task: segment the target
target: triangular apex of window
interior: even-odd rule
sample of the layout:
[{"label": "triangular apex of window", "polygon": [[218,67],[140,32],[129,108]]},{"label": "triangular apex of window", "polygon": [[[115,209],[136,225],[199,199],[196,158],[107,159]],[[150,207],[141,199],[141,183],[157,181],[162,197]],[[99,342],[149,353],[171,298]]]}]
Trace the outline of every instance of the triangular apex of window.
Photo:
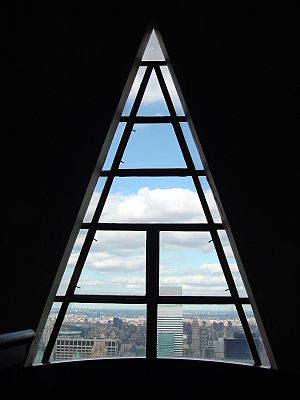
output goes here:
[{"label": "triangular apex of window", "polygon": [[154,30],[152,30],[150,37],[143,56],[142,61],[164,61],[165,59],[158,41],[156,34]]},{"label": "triangular apex of window", "polygon": [[[160,115],[170,115],[162,90],[161,85],[158,81],[157,73],[153,70],[151,74],[140,105],[137,115],[141,116]],[[184,115],[184,111],[177,92],[174,83],[167,65],[160,65],[159,70],[164,83],[171,98],[172,104],[177,115]],[[152,61],[154,62],[165,61],[161,48],[154,30],[153,29],[151,34],[142,59],[142,63],[145,61]],[[138,70],[133,84],[125,105],[122,115],[129,115],[132,108],[133,103],[145,74],[146,66],[142,64]]]},{"label": "triangular apex of window", "polygon": [[[179,357],[208,359],[267,365],[268,361],[255,319],[247,297],[247,293],[210,185],[188,122],[184,114],[167,65],[161,65],[164,58],[154,30],[151,35],[122,115],[116,129],[102,169],[97,168],[97,181],[79,232],[74,230],[73,249],[60,274],[60,284],[50,315],[44,315],[44,332],[40,331],[41,340],[35,348],[35,363],[90,358],[121,357]],[[158,311],[156,316],[148,305],[155,305]]]}]

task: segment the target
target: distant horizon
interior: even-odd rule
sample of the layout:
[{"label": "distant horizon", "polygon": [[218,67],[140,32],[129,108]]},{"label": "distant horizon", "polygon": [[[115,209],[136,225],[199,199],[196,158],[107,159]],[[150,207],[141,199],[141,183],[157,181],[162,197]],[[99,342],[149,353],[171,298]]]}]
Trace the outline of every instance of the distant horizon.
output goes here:
[{"label": "distant horizon", "polygon": [[[95,308],[88,307],[84,306],[83,307],[77,306],[70,310],[67,310],[66,315],[78,312],[82,312],[84,311],[88,313],[96,312],[103,313],[123,313],[130,312],[131,314],[134,312],[143,313],[146,317],[146,304],[143,308],[141,305],[115,304],[112,308],[112,305],[106,305],[99,307],[98,303]],[[187,305],[183,304],[183,314],[191,313],[195,314],[199,312],[200,313],[212,313],[213,315],[234,314],[238,317],[236,309],[234,305],[195,305],[193,308],[193,305]],[[252,310],[250,305],[244,305],[244,311],[246,315],[250,315],[254,317],[254,314]],[[49,313],[58,313],[60,308],[55,306]]]}]

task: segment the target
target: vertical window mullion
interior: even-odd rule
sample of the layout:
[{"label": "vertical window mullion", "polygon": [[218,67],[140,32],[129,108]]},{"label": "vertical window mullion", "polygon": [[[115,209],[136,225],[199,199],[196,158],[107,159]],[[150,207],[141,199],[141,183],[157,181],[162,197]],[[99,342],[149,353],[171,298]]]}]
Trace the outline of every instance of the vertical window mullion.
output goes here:
[{"label": "vertical window mullion", "polygon": [[65,300],[62,304],[59,311],[52,331],[48,342],[42,359],[42,363],[48,363],[55,344],[58,335],[65,317],[65,315],[69,306],[69,301]]},{"label": "vertical window mullion", "polygon": [[146,286],[147,308],[147,325],[146,348],[146,358],[152,359],[157,358],[157,307],[159,292],[159,231],[153,227],[152,229],[147,230],[146,249]]}]

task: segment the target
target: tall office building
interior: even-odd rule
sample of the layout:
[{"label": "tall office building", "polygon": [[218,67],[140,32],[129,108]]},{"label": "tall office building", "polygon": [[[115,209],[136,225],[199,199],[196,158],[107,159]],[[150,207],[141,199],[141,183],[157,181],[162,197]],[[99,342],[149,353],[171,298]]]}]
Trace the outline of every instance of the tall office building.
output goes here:
[{"label": "tall office building", "polygon": [[219,339],[213,341],[214,352],[214,356],[216,360],[224,360],[224,337],[220,338],[217,338]]},{"label": "tall office building", "polygon": [[[252,357],[248,343],[245,334],[241,332],[235,332],[232,338],[224,338],[224,360],[230,360],[238,362],[242,362],[251,363],[252,361]],[[259,347],[258,338],[253,338],[257,348]]]},{"label": "tall office building", "polygon": [[191,347],[192,353],[192,357],[199,358],[200,356],[200,336],[198,318],[196,317],[194,317],[192,324],[192,342]]},{"label": "tall office building", "polygon": [[[183,357],[183,316],[182,305],[174,304],[162,304],[158,306],[157,333],[157,349],[158,357]],[[177,296],[182,296],[182,287],[160,287],[160,295]]]},{"label": "tall office building", "polygon": [[205,358],[205,351],[208,344],[208,330],[205,321],[202,321],[202,324],[199,329],[200,341],[200,351],[201,357]]}]

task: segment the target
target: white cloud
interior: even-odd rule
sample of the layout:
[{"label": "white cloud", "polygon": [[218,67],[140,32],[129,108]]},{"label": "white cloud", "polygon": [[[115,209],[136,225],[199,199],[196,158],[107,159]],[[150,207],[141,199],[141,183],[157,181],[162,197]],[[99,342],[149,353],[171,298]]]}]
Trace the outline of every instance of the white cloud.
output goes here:
[{"label": "white cloud", "polygon": [[213,263],[209,264],[210,263],[206,263],[202,264],[198,264],[200,265],[196,267],[181,266],[183,267],[175,268],[170,267],[167,265],[162,265],[160,268],[160,274],[163,275],[178,275],[184,276],[189,275],[193,275],[197,272],[208,275],[209,274],[220,274],[223,276],[222,268],[221,268],[220,264]]},{"label": "white cloud", "polygon": [[160,275],[173,274],[174,274],[178,272],[178,269],[176,268],[171,268],[167,265],[160,264]]},{"label": "white cloud", "polygon": [[115,277],[117,278],[112,278],[111,281],[112,283],[121,284],[145,284],[145,278],[135,277],[129,278]]},{"label": "white cloud", "polygon": [[171,277],[167,277],[161,278],[160,283],[162,284],[171,285],[169,284],[176,285],[181,285],[186,284],[191,286],[214,285],[219,285],[223,286],[226,282],[224,277],[222,276],[211,276],[198,274],[198,275],[183,276]]},{"label": "white cloud", "polygon": [[130,278],[113,278],[105,280],[92,279],[87,277],[83,277],[79,282],[78,287],[75,292],[77,294],[111,294],[115,295],[122,294],[144,294],[145,288],[145,279],[136,277]]},{"label": "white cloud", "polygon": [[[179,188],[157,189],[150,189],[147,187],[142,187],[135,193],[126,196],[121,193],[114,193],[109,195],[100,219],[101,222],[185,222],[189,223],[194,222],[206,222],[206,220],[200,201],[196,192],[188,189]],[[100,193],[94,193],[83,222],[90,222],[100,197]],[[213,215],[217,216],[219,215],[216,204],[210,190],[205,192],[207,197],[208,204]],[[226,250],[228,254],[231,249],[229,245],[228,240],[224,239],[226,243]]]},{"label": "white cloud", "polygon": [[142,289],[142,286],[141,285],[131,284],[127,284],[126,287],[128,289]]},{"label": "white cloud", "polygon": [[211,275],[207,274],[195,274],[194,270],[194,274],[188,275],[161,277],[160,282],[160,286],[181,286],[183,291],[183,295],[216,295],[216,296],[220,295],[225,296],[229,294],[227,290],[227,285],[225,279],[221,274],[215,274]]},{"label": "white cloud", "polygon": [[81,289],[81,286],[101,286],[105,284],[105,281],[96,279],[90,279],[86,277],[82,277],[80,281],[80,285],[78,284],[80,287]]},{"label": "white cloud", "polygon": [[97,231],[95,237],[96,241],[94,241],[91,250],[93,252],[102,252],[113,253],[117,256],[127,257],[134,255],[140,255],[145,253],[145,241],[146,239],[145,232],[115,231]]},{"label": "white cloud", "polygon": [[170,232],[161,232],[161,248],[164,250],[180,252],[184,251],[192,248],[202,250],[200,251],[204,253],[208,253],[214,251],[214,245],[210,242],[211,236],[209,232],[174,232],[168,231]]},{"label": "white cloud", "polygon": [[209,286],[205,285],[197,287],[192,287],[191,285],[183,284],[182,286],[183,292],[187,293],[192,296],[195,295],[195,296],[199,295],[208,296],[228,296],[230,292],[226,291],[225,291],[224,287],[218,286]]},{"label": "white cloud", "polygon": [[[111,293],[133,293],[140,289],[144,290],[145,276],[145,232],[125,232],[99,231],[96,235],[84,269],[96,273],[102,278],[106,277],[105,280],[89,278],[88,271],[79,282],[88,293],[90,288],[97,292],[97,286]],[[206,221],[197,193],[184,188],[152,189],[144,187],[129,195],[119,193],[109,194],[100,222],[166,222],[182,222],[189,223]],[[164,258],[160,268],[160,285],[181,285],[186,295],[191,294],[223,293],[227,285],[219,263],[199,263],[199,268],[190,267],[186,258],[178,276],[178,269],[172,266],[172,255]],[[184,251],[198,250],[204,255],[215,251],[210,234],[206,232],[161,232],[161,249],[170,252],[182,253],[181,259],[184,260]],[[94,204],[90,205],[85,220],[90,222],[100,193],[93,193]],[[231,248],[225,233],[220,233],[225,252],[229,258],[232,254]],[[206,194],[212,213],[217,213],[216,206],[211,192],[207,190]],[[234,275],[237,284],[240,285],[240,278],[236,263],[230,263],[231,270]],[[74,265],[78,256],[78,248],[77,252],[73,252],[68,265]],[[82,244],[82,238],[78,241]]]},{"label": "white cloud", "polygon": [[200,269],[201,272],[204,272],[214,274],[218,273],[219,274],[223,274],[223,272],[220,264],[214,263],[210,263],[212,264],[204,263],[206,264],[202,264],[199,269]]},{"label": "white cloud", "polygon": [[103,222],[205,222],[206,220],[198,197],[196,193],[190,190],[181,188],[161,189],[154,189],[152,190],[147,187],[143,187],[136,193],[125,196],[121,194],[114,194],[110,195],[105,205],[100,221]]},{"label": "white cloud", "polygon": [[91,252],[88,257],[86,263],[85,267],[96,270],[99,272],[122,273],[135,272],[137,271],[142,272],[145,268],[145,256],[127,257],[116,257],[113,253]]}]

